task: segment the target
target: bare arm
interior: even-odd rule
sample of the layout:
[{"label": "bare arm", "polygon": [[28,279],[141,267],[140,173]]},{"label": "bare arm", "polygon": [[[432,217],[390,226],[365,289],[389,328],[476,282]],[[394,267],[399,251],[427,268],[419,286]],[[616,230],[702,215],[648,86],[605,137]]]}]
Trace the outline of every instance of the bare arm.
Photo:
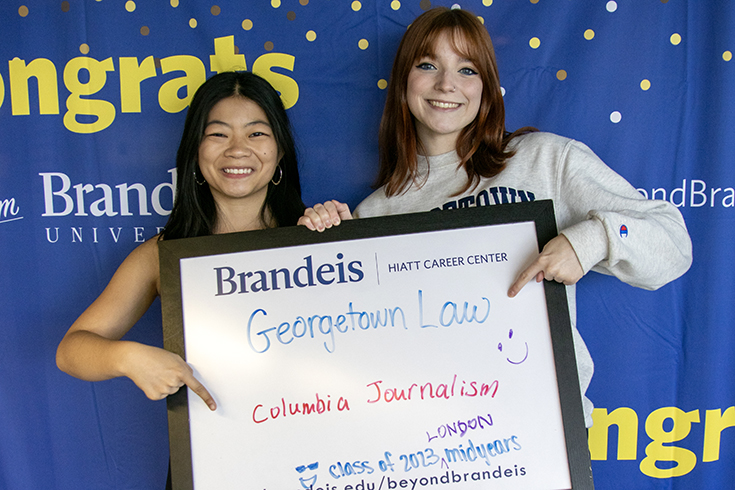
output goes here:
[{"label": "bare arm", "polygon": [[156,239],[151,239],[135,249],[120,266],[103,292],[82,314],[73,324],[59,345],[56,358],[59,368],[71,375],[89,381],[96,381],[127,375],[150,399],[157,400],[176,392],[182,385],[187,385],[201,397],[213,411],[217,406],[202,384],[194,378],[191,367],[179,356],[163,349],[134,342],[120,340],[150,306],[158,294],[159,288],[158,246]]}]

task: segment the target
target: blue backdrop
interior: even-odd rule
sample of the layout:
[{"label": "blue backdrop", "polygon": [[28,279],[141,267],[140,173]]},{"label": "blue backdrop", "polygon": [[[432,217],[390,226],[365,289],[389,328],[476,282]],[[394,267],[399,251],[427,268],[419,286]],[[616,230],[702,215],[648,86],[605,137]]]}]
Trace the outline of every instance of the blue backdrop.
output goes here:
[{"label": "blue backdrop", "polygon": [[[172,207],[175,157],[188,99],[199,84],[216,71],[239,66],[264,75],[283,95],[299,144],[304,198],[307,204],[335,197],[355,205],[369,192],[377,167],[377,131],[393,56],[405,27],[431,3],[427,0],[175,0],[154,2],[114,0],[11,0],[0,3],[0,84],[0,485],[3,489],[163,489],[168,458],[165,402],[150,402],[127,378],[89,384],[59,372],[54,360],[56,346],[72,322],[101,291],[122,259],[140,242],[156,234]],[[735,3],[724,1],[647,0],[639,1],[462,0],[461,6],[480,16],[494,39],[505,97],[509,130],[528,125],[581,140],[647,196],[670,200],[682,210],[694,243],[694,263],[687,275],[655,292],[638,290],[592,272],[578,284],[579,326],[597,364],[589,394],[597,408],[589,440],[597,489],[664,489],[731,488],[735,479],[735,375],[732,253],[735,240],[735,151],[732,134],[735,124]],[[156,304],[127,337],[161,345],[160,307]]]}]

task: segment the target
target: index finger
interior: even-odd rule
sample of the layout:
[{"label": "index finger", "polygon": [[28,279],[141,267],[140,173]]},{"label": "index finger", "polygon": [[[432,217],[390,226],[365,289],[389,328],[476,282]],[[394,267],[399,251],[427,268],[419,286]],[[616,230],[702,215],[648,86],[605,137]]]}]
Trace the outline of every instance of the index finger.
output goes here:
[{"label": "index finger", "polygon": [[514,283],[513,283],[508,291],[508,296],[511,298],[515,297],[528,282],[535,276],[537,281],[540,282],[543,278],[543,269],[539,261],[536,260],[520,274]]},{"label": "index finger", "polygon": [[216,403],[213,398],[203,384],[198,381],[192,374],[187,374],[183,379],[184,383],[206,403],[210,410],[214,411],[217,407]]}]

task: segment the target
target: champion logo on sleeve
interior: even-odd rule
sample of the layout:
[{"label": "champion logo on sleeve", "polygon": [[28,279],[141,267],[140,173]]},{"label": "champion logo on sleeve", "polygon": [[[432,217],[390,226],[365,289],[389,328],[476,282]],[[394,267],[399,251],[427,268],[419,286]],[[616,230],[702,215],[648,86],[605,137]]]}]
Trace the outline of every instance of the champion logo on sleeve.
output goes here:
[{"label": "champion logo on sleeve", "polygon": [[626,238],[628,234],[628,229],[626,225],[624,224],[620,226],[620,231],[619,231],[621,238]]}]

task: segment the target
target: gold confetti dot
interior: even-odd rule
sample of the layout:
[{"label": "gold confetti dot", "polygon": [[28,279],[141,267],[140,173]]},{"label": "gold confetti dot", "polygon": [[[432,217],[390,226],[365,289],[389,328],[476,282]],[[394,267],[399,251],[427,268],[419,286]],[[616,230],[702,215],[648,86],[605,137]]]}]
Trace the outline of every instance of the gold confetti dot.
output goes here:
[{"label": "gold confetti dot", "polygon": [[136,7],[136,5],[134,1],[130,0],[128,0],[125,5],[125,9],[129,12],[131,12],[135,11]]},{"label": "gold confetti dot", "polygon": [[419,5],[421,9],[425,11],[431,9],[431,1],[429,0],[421,0]]},{"label": "gold confetti dot", "polygon": [[536,4],[540,1],[538,0],[531,0],[529,1],[533,4]]},{"label": "gold confetti dot", "polygon": [[566,79],[568,75],[566,71],[562,69],[562,70],[557,71],[556,76],[558,80],[562,81]]},{"label": "gold confetti dot", "polygon": [[668,3],[668,0],[661,0],[661,3],[665,4]]},{"label": "gold confetti dot", "polygon": [[356,12],[360,10],[362,7],[362,5],[360,1],[356,0],[352,2],[351,6],[352,10]]},{"label": "gold confetti dot", "polygon": [[251,30],[253,28],[253,24],[252,20],[248,19],[245,19],[242,23],[242,28],[247,31]]},{"label": "gold confetti dot", "polygon": [[399,0],[393,0],[390,5],[392,9],[392,10],[396,11],[400,9],[401,5],[401,4]]},{"label": "gold confetti dot", "polygon": [[89,54],[90,50],[90,46],[85,43],[84,43],[79,46],[79,50],[81,54],[85,55]]},{"label": "gold confetti dot", "polygon": [[587,40],[591,40],[595,37],[595,33],[594,30],[590,29],[587,29],[584,33],[584,38]]},{"label": "gold confetti dot", "polygon": [[731,61],[733,57],[732,52],[728,51],[725,51],[722,55],[723,60],[727,62]]},{"label": "gold confetti dot", "polygon": [[281,5],[281,1],[279,0],[271,0],[271,6],[274,8],[279,8]]},{"label": "gold confetti dot", "polygon": [[23,5],[18,9],[18,13],[21,17],[25,17],[29,14],[29,10],[27,6]]},{"label": "gold confetti dot", "polygon": [[195,18],[191,18],[189,21],[189,26],[192,28],[196,28],[198,24],[197,20]]},{"label": "gold confetti dot", "polygon": [[308,5],[309,1],[310,0],[299,0],[300,5],[304,6]]},{"label": "gold confetti dot", "polygon": [[211,7],[210,11],[213,16],[217,16],[220,15],[221,11],[221,9],[219,6],[215,5]]},{"label": "gold confetti dot", "polygon": [[377,83],[378,88],[382,90],[386,89],[388,85],[387,81],[384,79],[379,79]]},{"label": "gold confetti dot", "polygon": [[68,12],[70,9],[70,5],[68,1],[63,1],[61,4],[61,8],[62,12]]},{"label": "gold confetti dot", "polygon": [[317,36],[316,32],[312,30],[309,30],[306,34],[306,36],[305,36],[308,41],[312,42],[316,40]]},{"label": "gold confetti dot", "polygon": [[296,16],[295,12],[293,11],[289,11],[286,16],[289,21],[291,21],[295,20]]},{"label": "gold confetti dot", "polygon": [[493,0],[483,0],[483,5],[487,7],[491,6],[493,4]]},{"label": "gold confetti dot", "polygon": [[170,0],[170,3],[171,7],[176,8],[179,6],[179,0]]},{"label": "gold confetti dot", "polygon": [[270,41],[267,41],[264,45],[264,49],[267,51],[272,51],[274,48],[274,43]]},{"label": "gold confetti dot", "polygon": [[541,42],[539,38],[535,37],[534,37],[529,40],[529,45],[532,49],[536,49],[540,47]]},{"label": "gold confetti dot", "polygon": [[646,91],[650,89],[651,87],[651,82],[647,79],[643,79],[640,83],[640,88],[644,91]]},{"label": "gold confetti dot", "polygon": [[677,33],[675,33],[671,35],[670,40],[671,44],[676,46],[680,44],[682,40],[681,35]]},{"label": "gold confetti dot", "polygon": [[148,26],[142,26],[140,30],[141,35],[146,36],[147,36],[150,34],[150,30]]},{"label": "gold confetti dot", "polygon": [[362,50],[366,50],[369,46],[369,42],[365,39],[361,39],[358,43],[358,47]]},{"label": "gold confetti dot", "polygon": [[484,25],[484,21],[485,22],[483,17],[479,16],[477,16],[478,20]]}]

